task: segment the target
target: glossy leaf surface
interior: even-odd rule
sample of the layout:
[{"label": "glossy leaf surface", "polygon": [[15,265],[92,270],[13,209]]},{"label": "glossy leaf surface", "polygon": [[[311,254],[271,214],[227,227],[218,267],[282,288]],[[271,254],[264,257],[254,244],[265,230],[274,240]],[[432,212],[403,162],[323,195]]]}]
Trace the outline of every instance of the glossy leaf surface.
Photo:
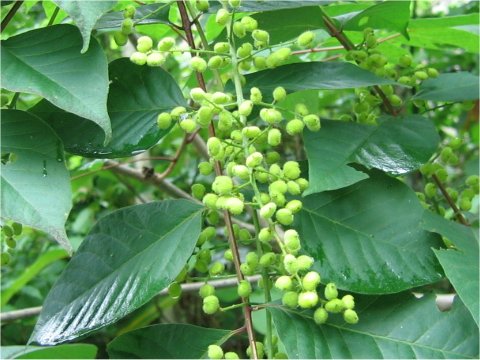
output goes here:
[{"label": "glossy leaf surface", "polygon": [[316,260],[314,267],[321,273],[323,283],[333,281],[340,288],[355,292],[369,294],[379,294],[394,293],[437,281],[442,278],[441,269],[431,249],[441,247],[439,238],[419,227],[423,209],[414,192],[402,182],[376,171],[372,171],[369,178],[347,188],[310,195],[303,199],[303,209],[296,217],[295,228],[299,231],[303,244],[303,250]]},{"label": "glossy leaf surface", "polygon": [[434,249],[435,254],[444,270],[447,277],[454,287],[457,293],[472,315],[478,326],[479,323],[479,314],[480,304],[478,295],[480,291],[479,286],[479,247],[478,240],[471,228],[466,227],[452,221],[449,221],[426,210],[422,220],[423,228],[426,230],[438,233],[445,237],[455,245],[455,249]]},{"label": "glossy leaf surface", "polygon": [[471,318],[464,305],[457,298],[451,311],[440,312],[436,306],[434,295],[427,295],[417,300],[411,293],[380,297],[356,297],[356,307],[360,320],[358,324],[350,325],[344,323],[341,315],[331,315],[326,325],[317,326],[309,314],[287,311],[281,308],[269,308],[280,340],[284,345],[289,359],[361,358],[380,359],[478,358],[478,328]]},{"label": "glossy leaf surface", "polygon": [[1,207],[2,219],[9,219],[42,230],[54,237],[57,242],[68,251],[71,252],[71,247],[64,229],[64,225],[71,208],[71,199],[70,178],[64,162],[64,155],[62,142],[50,127],[39,118],[23,111],[2,109],[1,134],[1,154],[14,153],[14,160],[1,165]]},{"label": "glossy leaf surface", "polygon": [[72,18],[82,34],[83,41],[82,54],[88,49],[90,41],[90,34],[96,22],[102,15],[113,7],[118,1],[92,1],[70,0],[54,0],[54,3],[66,12]]},{"label": "glossy leaf surface", "polygon": [[[375,75],[352,64],[344,62],[309,62],[307,63],[297,63],[280,66],[271,70],[265,70],[253,73],[245,76],[247,85],[244,88],[244,93],[249,95],[249,89],[253,87],[258,87],[264,94],[264,98],[271,98],[272,91],[278,86],[283,86],[289,92],[291,92],[314,89],[346,89],[358,87],[364,87],[379,84],[392,84],[392,81],[377,77]],[[227,88],[232,88],[233,84],[229,83]]]},{"label": "glossy leaf surface", "polygon": [[183,267],[191,254],[200,233],[201,207],[187,200],[168,200],[161,202],[150,203],[123,208],[104,217],[96,224],[73,257],[47,297],[42,312],[30,340],[40,344],[50,345],[74,339],[120,319],[146,302],[171,283]]},{"label": "glossy leaf surface", "polygon": [[440,74],[438,78],[425,80],[420,86],[419,90],[414,98],[423,100],[444,101],[458,101],[475,100],[479,99],[479,94],[480,90],[479,85],[480,78],[473,74],[465,72],[459,72],[457,73],[452,73]]},{"label": "glossy leaf surface", "polygon": [[[170,23],[168,18],[169,14],[170,4],[156,3],[158,4],[149,4],[136,7],[136,11],[133,20],[138,25],[162,23],[166,24]],[[116,11],[114,12],[106,13],[97,21],[94,28],[97,29],[120,29],[124,18],[123,11]]]},{"label": "glossy leaf surface", "polygon": [[96,346],[91,344],[67,344],[52,347],[26,346],[27,345],[15,346],[2,346],[2,358],[15,359],[96,359],[97,350]]},{"label": "glossy leaf surface", "polygon": [[221,345],[228,337],[232,332],[228,330],[214,329],[201,327],[187,324],[159,324],[138,329],[124,334],[116,338],[108,344],[108,351],[110,358],[147,359],[196,359],[207,358],[207,354],[208,346],[212,344]]},{"label": "glossy leaf surface", "polygon": [[176,106],[187,106],[182,93],[175,81],[166,71],[158,67],[137,66],[125,58],[113,61],[110,65],[110,76],[111,82],[108,100],[108,110],[112,125],[112,140],[105,146],[103,145],[102,134],[99,128],[87,120],[61,110],[44,101],[41,102],[30,110],[48,122],[62,139],[68,152],[88,157],[99,158],[114,158],[131,156],[148,149],[157,143],[169,131],[159,129],[156,123],[156,119],[159,113],[170,110]]},{"label": "glossy leaf surface", "polygon": [[380,117],[378,126],[366,125],[351,122],[333,121],[329,120],[323,121],[321,130],[317,132],[306,131],[304,135],[307,155],[309,162],[309,175],[310,185],[306,194],[341,188],[350,185],[367,177],[365,173],[357,170],[347,164],[352,163],[358,163],[370,168],[375,168],[396,175],[403,174],[419,168],[423,164],[427,162],[436,149],[439,141],[439,137],[433,123],[424,117],[412,115],[407,117]]}]

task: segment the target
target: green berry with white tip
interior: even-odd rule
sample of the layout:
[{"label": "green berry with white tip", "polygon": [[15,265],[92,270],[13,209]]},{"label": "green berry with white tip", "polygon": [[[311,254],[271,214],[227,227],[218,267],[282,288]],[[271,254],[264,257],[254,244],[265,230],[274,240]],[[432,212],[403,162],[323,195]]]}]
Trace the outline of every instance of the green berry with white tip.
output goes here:
[{"label": "green berry with white tip", "polygon": [[286,178],[291,179],[289,180],[294,180],[298,179],[301,173],[299,164],[295,161],[287,161],[283,166],[283,172]]},{"label": "green berry with white tip", "polygon": [[251,114],[253,107],[253,102],[249,100],[245,100],[245,101],[241,103],[238,109],[238,113],[243,116],[248,116]]},{"label": "green berry with white tip", "polygon": [[338,291],[336,285],[333,283],[328,283],[325,288],[324,294],[326,299],[329,300],[330,300],[334,299],[338,297]]},{"label": "green berry with white tip", "polygon": [[218,196],[217,195],[212,193],[208,193],[203,197],[202,201],[206,206],[206,207],[210,209],[215,210],[217,209],[216,204],[218,200]]},{"label": "green berry with white tip", "polygon": [[222,8],[218,10],[216,14],[215,21],[218,24],[222,26],[224,26],[229,22],[231,14],[225,9]]},{"label": "green berry with white tip", "polygon": [[285,99],[287,94],[285,88],[281,87],[276,87],[273,92],[273,97],[275,101],[279,102]]},{"label": "green berry with white tip", "polygon": [[145,53],[139,52],[134,52],[130,57],[130,61],[135,64],[138,65],[145,65],[147,61],[147,56]]},{"label": "green berry with white tip", "polygon": [[321,126],[320,118],[316,115],[315,114],[312,114],[304,116],[303,120],[305,124],[310,131],[315,131],[313,132],[320,130]]},{"label": "green berry with white tip", "polygon": [[160,113],[157,118],[157,125],[161,130],[167,129],[171,126],[172,122],[172,118],[170,114],[168,113]]},{"label": "green berry with white tip", "polygon": [[157,45],[157,49],[160,51],[168,51],[173,48],[173,47],[175,44],[175,39],[171,37],[166,37],[162,39],[161,39]]},{"label": "green berry with white tip", "polygon": [[280,276],[275,282],[274,286],[278,289],[284,291],[286,291],[292,289],[293,285],[292,279],[288,276],[284,275],[285,276]]},{"label": "green berry with white tip", "polygon": [[231,197],[226,200],[225,207],[231,214],[235,215],[239,215],[243,212],[244,208],[244,202],[240,199],[235,197]]},{"label": "green berry with white tip", "polygon": [[258,21],[253,18],[249,16],[245,16],[239,21],[245,26],[245,30],[248,32],[251,32],[258,28]]},{"label": "green berry with white tip", "polygon": [[346,309],[343,314],[343,317],[345,321],[349,324],[354,324],[358,323],[359,319],[357,314],[354,310],[350,309]]},{"label": "green berry with white tip", "polygon": [[208,358],[213,359],[222,359],[224,355],[223,351],[221,347],[217,345],[209,345],[208,348],[208,353],[207,351]]},{"label": "green berry with white tip", "polygon": [[198,56],[195,56],[191,58],[190,63],[190,68],[194,71],[200,72],[200,73],[204,72],[207,68],[207,62],[202,58]]},{"label": "green berry with white tip", "polygon": [[344,304],[342,300],[337,298],[336,298],[329,301],[325,304],[325,308],[328,312],[333,313],[339,313],[344,310]]},{"label": "green berry with white tip", "polygon": [[290,254],[286,254],[288,255],[285,255],[283,261],[283,265],[286,271],[290,274],[292,274],[292,275],[297,273],[299,268],[297,259],[294,255]]},{"label": "green berry with white tip", "polygon": [[328,319],[328,312],[323,308],[321,307],[315,310],[313,318],[315,323],[318,325],[325,324]]},{"label": "green berry with white tip", "polygon": [[194,132],[197,126],[196,122],[192,119],[191,118],[188,118],[181,120],[179,123],[180,128],[185,131],[185,132],[190,133]]},{"label": "green berry with white tip", "polygon": [[262,102],[262,94],[260,90],[256,87],[252,87],[250,90],[250,100],[255,104]]},{"label": "green berry with white tip", "polygon": [[305,292],[300,292],[298,298],[298,303],[299,307],[304,308],[311,308],[316,306],[319,300],[318,295],[315,291],[303,291]]},{"label": "green berry with white tip", "polygon": [[315,34],[311,31],[307,31],[303,33],[298,37],[297,42],[298,46],[303,48],[311,46],[315,38]]},{"label": "green berry with white tip", "polygon": [[298,271],[304,271],[308,270],[313,266],[314,260],[312,257],[305,255],[299,255],[301,256],[297,257],[297,261]]},{"label": "green berry with white tip", "polygon": [[203,299],[203,304],[202,308],[205,313],[210,315],[215,313],[219,310],[220,306],[219,303],[219,299],[214,295],[209,295]]},{"label": "green berry with white tip", "polygon": [[268,219],[272,217],[275,212],[277,208],[276,204],[272,202],[270,202],[266,204],[260,209],[260,216],[265,219]]},{"label": "green berry with white tip", "polygon": [[282,304],[290,308],[296,308],[298,305],[298,293],[294,291],[287,291],[282,297]]},{"label": "green berry with white tip", "polygon": [[343,295],[342,299],[345,309],[353,309],[355,305],[354,297],[352,295],[348,294],[344,296]]},{"label": "green berry with white tip", "polygon": [[262,165],[261,164],[263,160],[263,155],[259,152],[254,152],[247,157],[246,162],[246,166],[248,166],[250,168],[254,168],[260,165]]},{"label": "green berry with white tip", "polygon": [[268,137],[267,141],[270,146],[278,146],[281,142],[282,137],[279,129],[273,128],[268,131]]},{"label": "green berry with white tip", "polygon": [[311,271],[306,274],[305,275],[302,280],[302,285],[304,289],[310,291],[315,290],[320,283],[321,279],[319,273],[314,271]]},{"label": "green berry with white tip", "polygon": [[148,36],[140,36],[142,37],[138,38],[136,50],[142,53],[146,53],[151,50],[153,46],[153,42],[151,38]]}]

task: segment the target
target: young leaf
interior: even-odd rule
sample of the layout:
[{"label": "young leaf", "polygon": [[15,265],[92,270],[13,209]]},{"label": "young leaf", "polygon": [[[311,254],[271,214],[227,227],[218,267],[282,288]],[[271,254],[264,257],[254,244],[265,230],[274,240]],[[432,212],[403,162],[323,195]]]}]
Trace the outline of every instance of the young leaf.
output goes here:
[{"label": "young leaf", "polygon": [[102,15],[104,13],[111,9],[118,1],[94,1],[66,0],[54,0],[54,3],[70,15],[70,17],[74,20],[82,35],[83,41],[82,53],[86,52],[89,46],[90,40],[90,34],[96,22]]},{"label": "young leaf", "polygon": [[96,359],[97,347],[91,344],[82,344],[69,344],[50,347],[26,346],[27,345],[13,346],[2,346],[2,358],[15,359]]},{"label": "young leaf", "polygon": [[354,297],[357,303],[356,307],[360,320],[357,325],[349,325],[340,320],[341,316],[332,315],[325,325],[316,325],[311,316],[273,307],[269,308],[280,340],[284,346],[289,359],[294,359],[375,358],[380,359],[421,358],[449,359],[454,358],[478,358],[478,328],[471,318],[462,302],[456,299],[451,310],[441,313],[436,306],[434,295],[426,295],[419,299],[410,294],[402,294],[382,297]]},{"label": "young leaf", "polygon": [[358,163],[370,168],[376,168],[395,175],[403,174],[419,168],[423,164],[427,162],[437,147],[439,141],[439,137],[433,123],[427,119],[420,116],[411,115],[406,117],[380,117],[378,126],[374,126],[348,122],[323,120],[321,131],[315,133],[305,132],[305,145],[309,162],[309,171],[310,185],[305,194],[310,194],[327,190],[332,190],[348,186],[368,177],[365,173],[354,169],[347,164],[352,163]]},{"label": "young leaf", "polygon": [[182,269],[193,250],[200,232],[202,207],[186,200],[168,200],[123,208],[102,218],[91,231],[71,260],[67,267],[46,298],[42,312],[31,337],[30,341],[45,345],[50,345],[71,340],[114,322],[141,306],[170,284]]},{"label": "young leaf", "polygon": [[156,67],[139,66],[134,64],[126,58],[121,58],[110,63],[109,68],[111,83],[108,98],[108,111],[111,119],[112,129],[112,140],[104,147],[103,142],[103,136],[101,131],[96,125],[85,119],[57,108],[46,101],[42,101],[30,110],[50,124],[64,142],[66,150],[71,153],[94,158],[114,158],[131,156],[152,147],[164,136],[168,133],[168,130],[160,130],[157,125],[156,120],[159,113],[170,110],[177,106],[187,106],[180,89],[173,78],[163,69]]},{"label": "young leaf", "polygon": [[107,350],[111,358],[175,359],[198,359],[205,358],[209,345],[214,344],[221,345],[230,335],[232,331],[226,330],[205,328],[187,324],[159,324],[135,330],[121,335],[108,344]]},{"label": "young leaf", "polygon": [[438,78],[430,79],[427,80],[421,84],[419,90],[414,97],[415,99],[439,101],[460,101],[475,100],[479,99],[479,77],[473,74],[466,72],[459,72],[457,73],[452,73],[440,74]]},{"label": "young leaf", "polygon": [[64,229],[64,225],[71,208],[71,199],[70,178],[64,162],[64,154],[62,142],[48,125],[36,116],[20,110],[8,110],[2,109],[1,134],[1,150],[2,154],[12,153],[11,160],[1,165],[1,218],[13,220],[44,231],[53,236],[57,242],[69,252],[71,252],[71,247]]},{"label": "young leaf", "polygon": [[[335,62],[331,63],[321,62],[308,62],[306,63],[294,63],[278,67],[272,70],[265,70],[253,73],[245,76],[247,85],[243,89],[245,94],[249,94],[250,88],[257,87],[264,93],[266,98],[270,99],[273,91],[277,86],[281,86],[285,88],[287,92],[291,92],[314,89],[345,89],[383,84],[393,84],[391,80],[380,78],[368,71],[346,62]],[[231,81],[227,86],[227,90],[233,88]]]},{"label": "young leaf", "polygon": [[425,210],[422,221],[422,225],[425,230],[438,233],[444,236],[455,245],[455,249],[434,249],[435,254],[443,268],[447,277],[454,287],[457,293],[472,315],[478,326],[479,322],[479,311],[480,307],[478,295],[480,291],[479,286],[479,244],[472,229],[448,220]]},{"label": "young leaf", "polygon": [[378,171],[372,171],[369,178],[347,188],[315,194],[305,197],[303,210],[296,216],[295,228],[299,231],[304,251],[316,260],[314,267],[322,276],[324,282],[335,282],[339,288],[366,294],[382,294],[399,292],[411,288],[432,283],[441,279],[441,269],[431,249],[441,247],[439,238],[419,227],[423,210],[414,192],[405,184]]},{"label": "young leaf", "polygon": [[106,143],[111,138],[111,127],[107,109],[108,77],[106,57],[97,41],[93,39],[87,52],[81,55],[82,39],[77,28],[71,25],[56,25],[39,29],[32,30],[10,38],[1,42],[1,59],[2,65],[1,80],[3,88],[13,91],[31,93],[42,96],[55,105],[67,111],[92,121],[103,129]]}]

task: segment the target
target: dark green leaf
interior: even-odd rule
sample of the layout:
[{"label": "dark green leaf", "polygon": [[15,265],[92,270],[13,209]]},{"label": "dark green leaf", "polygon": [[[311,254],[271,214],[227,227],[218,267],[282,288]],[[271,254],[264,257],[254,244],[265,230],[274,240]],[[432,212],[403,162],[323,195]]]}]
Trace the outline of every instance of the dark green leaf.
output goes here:
[{"label": "dark green leaf", "polygon": [[473,74],[466,72],[459,72],[457,73],[450,73],[442,74],[437,78],[425,80],[421,85],[418,92],[414,97],[415,99],[439,101],[458,101],[475,100],[479,99],[479,84],[480,78]]},{"label": "dark green leaf", "polygon": [[41,102],[30,110],[47,121],[62,139],[68,152],[88,157],[99,158],[110,158],[127,157],[148,149],[157,143],[169,130],[159,130],[156,124],[157,115],[161,112],[170,110],[176,106],[187,106],[182,93],[175,81],[166,71],[157,67],[138,66],[132,63],[126,57],[113,61],[110,65],[110,76],[111,82],[108,100],[108,109],[112,126],[112,141],[103,147],[102,132],[98,127],[87,120],[61,110],[44,101]]},{"label": "dark green leaf", "polygon": [[118,1],[108,1],[104,0],[100,1],[62,0],[54,0],[55,4],[66,12],[74,20],[82,35],[83,39],[83,47],[81,52],[83,53],[88,50],[90,39],[90,34],[96,22],[102,15],[113,7]]},{"label": "dark green leaf", "polygon": [[[278,0],[274,1],[243,1],[240,7],[236,8],[238,12],[268,12],[275,11],[282,9],[290,9],[292,12],[296,8],[308,7],[324,5],[330,4],[332,2],[329,0]],[[208,10],[209,13],[216,13],[220,9],[222,5],[218,2],[212,2]],[[264,29],[263,23],[261,28]],[[275,16],[277,13],[275,12]]]},{"label": "dark green leaf", "polygon": [[[360,68],[352,64],[344,62],[310,62],[306,63],[294,63],[278,67],[272,70],[265,70],[250,74],[245,76],[247,85],[243,88],[246,95],[251,87],[257,87],[263,92],[265,97],[271,96],[272,91],[278,86],[283,86],[289,92],[291,92],[314,89],[346,89],[360,87],[364,87],[381,84],[392,84],[392,81],[378,77],[370,72]],[[227,90],[234,88],[231,82],[227,86]]]},{"label": "dark green leaf", "polygon": [[[440,312],[436,306],[434,295],[426,295],[419,299],[410,294],[392,296],[356,298],[356,306],[360,319],[359,324],[349,325],[337,319],[320,326],[316,325],[310,316],[277,308],[269,308],[280,340],[284,345],[289,359],[361,358],[380,359],[473,358],[478,358],[478,328],[471,318],[463,304],[457,298],[452,309],[446,312]],[[341,316],[331,315],[332,318]]]},{"label": "dark green leaf", "polygon": [[442,278],[441,269],[431,249],[441,247],[439,238],[419,227],[423,209],[414,192],[402,182],[376,171],[372,171],[369,178],[349,187],[338,190],[325,192],[305,197],[303,210],[296,216],[295,226],[298,230],[304,245],[304,251],[316,259],[315,267],[320,273],[324,282],[335,282],[340,288],[359,293],[374,294],[394,293],[418,286],[435,282]]},{"label": "dark green leaf", "polygon": [[343,30],[358,31],[369,27],[375,29],[385,29],[399,32],[408,38],[407,27],[410,17],[410,1],[385,1],[372,6],[352,16],[348,14],[349,16],[345,18],[345,21],[340,17],[336,19],[343,23]]},{"label": "dark green leaf", "polygon": [[118,337],[108,344],[108,352],[111,358],[146,359],[195,359],[206,358],[206,353],[209,345],[213,344],[222,345],[232,332],[228,330],[213,329],[200,327],[187,324],[160,324],[143,328],[129,332]]},{"label": "dark green leaf", "polygon": [[[169,24],[169,15],[170,3],[165,4],[149,4],[136,7],[136,11],[133,19],[136,25],[147,24],[154,24],[158,23]],[[115,28],[120,29],[124,18],[123,11],[118,11],[105,14],[97,21],[94,28],[97,29],[108,29]]]},{"label": "dark green leaf", "polygon": [[407,117],[391,117],[385,116],[379,119],[379,126],[366,125],[350,122],[333,121],[329,120],[322,121],[322,129],[317,133],[305,132],[305,145],[309,162],[310,185],[307,194],[336,189],[350,185],[368,177],[365,173],[350,167],[348,163],[358,163],[370,168],[376,168],[395,175],[403,174],[419,168],[423,164],[427,162],[436,149],[439,141],[439,137],[433,123],[427,119],[420,116],[411,115]]},{"label": "dark green leaf", "polygon": [[116,321],[142,305],[171,283],[183,267],[193,250],[200,231],[202,207],[185,200],[168,200],[123,208],[102,218],[90,232],[47,297],[41,314],[30,340],[41,344],[50,345],[74,339]]},{"label": "dark green leaf", "polygon": [[1,57],[2,65],[1,80],[3,88],[13,91],[31,93],[42,96],[55,105],[67,111],[92,121],[101,127],[105,133],[105,142],[111,138],[111,126],[107,111],[108,76],[106,59],[105,54],[96,40],[92,41],[88,50],[85,54],[81,54],[82,40],[77,28],[71,25],[57,25],[34,30],[9,38],[1,43]]},{"label": "dark green leaf", "polygon": [[96,359],[97,350],[96,346],[91,344],[68,344],[66,345],[62,345],[51,347],[43,347],[22,345],[18,346],[2,346],[2,358],[9,359]]},{"label": "dark green leaf", "polygon": [[19,110],[2,110],[1,133],[1,154],[14,153],[16,160],[1,165],[1,214],[2,219],[10,219],[44,231],[53,236],[67,251],[71,252],[71,247],[64,229],[64,225],[71,208],[71,201],[70,178],[64,162],[63,144],[50,127],[40,119],[33,115]]},{"label": "dark green leaf", "polygon": [[453,285],[459,296],[467,307],[477,324],[479,324],[479,311],[480,307],[478,294],[480,293],[479,284],[479,245],[472,229],[445,219],[426,210],[422,222],[424,230],[438,233],[444,236],[455,245],[456,249],[433,249],[436,255],[445,272],[447,277]]}]

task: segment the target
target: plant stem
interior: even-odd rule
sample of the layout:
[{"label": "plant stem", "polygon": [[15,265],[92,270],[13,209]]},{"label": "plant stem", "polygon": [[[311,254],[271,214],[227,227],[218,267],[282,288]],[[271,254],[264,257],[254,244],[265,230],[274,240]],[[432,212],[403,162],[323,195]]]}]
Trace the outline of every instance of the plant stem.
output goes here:
[{"label": "plant stem", "polygon": [[459,208],[458,208],[453,200],[448,193],[446,189],[441,181],[437,176],[437,175],[433,174],[432,177],[437,186],[440,190],[448,203],[453,210],[458,221],[462,224],[466,226],[469,226],[469,224],[465,218],[463,216]]},{"label": "plant stem", "polygon": [[57,6],[56,5],[54,12],[53,12],[51,17],[48,22],[47,27],[53,25],[54,22],[57,15],[58,15],[60,8]]},{"label": "plant stem", "polygon": [[3,31],[7,26],[18,10],[22,4],[23,2],[23,0],[17,0],[12,7],[5,17],[2,21],[0,27],[0,32],[4,32]]},{"label": "plant stem", "polygon": [[[229,244],[232,251],[234,265],[237,276],[239,282],[244,279],[243,274],[240,269],[240,257],[233,229],[231,215],[225,210],[223,213],[223,217],[226,225]],[[258,358],[255,345],[255,337],[251,313],[251,308],[248,304],[248,298],[242,298],[242,303],[246,304],[244,308],[245,322],[249,343],[251,346],[254,359]],[[177,2],[188,44],[192,49],[196,49],[190,22],[184,1],[180,0]],[[202,74],[198,72],[196,72],[197,81],[200,87],[205,91],[207,91],[205,81]],[[222,169],[219,161],[215,161],[214,167],[216,175],[218,176],[222,175]],[[208,127],[210,137],[215,137],[215,130],[212,122]]]}]

